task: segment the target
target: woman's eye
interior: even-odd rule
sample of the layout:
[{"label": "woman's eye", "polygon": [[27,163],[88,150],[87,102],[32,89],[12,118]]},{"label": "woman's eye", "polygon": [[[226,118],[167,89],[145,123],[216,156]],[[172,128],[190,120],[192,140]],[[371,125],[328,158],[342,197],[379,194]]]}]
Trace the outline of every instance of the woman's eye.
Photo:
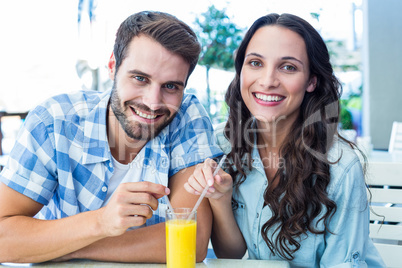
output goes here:
[{"label": "woman's eye", "polygon": [[285,70],[290,71],[294,71],[297,69],[293,66],[289,65],[285,65],[283,68]]},{"label": "woman's eye", "polygon": [[258,61],[251,61],[250,64],[251,65],[255,67],[260,67],[261,65],[262,64]]}]

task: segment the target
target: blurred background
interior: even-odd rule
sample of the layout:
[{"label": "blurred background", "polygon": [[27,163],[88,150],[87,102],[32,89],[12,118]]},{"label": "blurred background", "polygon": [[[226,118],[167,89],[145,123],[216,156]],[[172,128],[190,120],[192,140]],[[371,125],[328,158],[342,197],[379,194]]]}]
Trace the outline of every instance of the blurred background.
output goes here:
[{"label": "blurred background", "polygon": [[156,10],[171,13],[191,26],[196,32],[203,47],[199,64],[190,78],[186,91],[198,96],[216,124],[226,119],[227,108],[224,102],[224,94],[234,74],[232,56],[244,33],[256,18],[269,13],[292,13],[306,19],[320,32],[328,47],[336,74],[343,84],[341,120],[340,127],[353,141],[362,136],[374,149],[387,150],[393,121],[402,121],[402,110],[399,104],[402,100],[402,51],[400,47],[402,39],[402,21],[399,17],[402,10],[402,0],[339,0],[335,1],[321,0],[212,0],[197,1],[175,0],[166,1],[110,0],[19,0],[17,1],[0,1],[0,50],[2,54],[0,68],[0,136],[1,153],[6,154],[10,151],[16,134],[26,113],[45,99],[53,95],[85,89],[103,91],[112,87],[107,75],[107,63],[113,49],[115,34],[120,23],[131,14],[144,10]]}]

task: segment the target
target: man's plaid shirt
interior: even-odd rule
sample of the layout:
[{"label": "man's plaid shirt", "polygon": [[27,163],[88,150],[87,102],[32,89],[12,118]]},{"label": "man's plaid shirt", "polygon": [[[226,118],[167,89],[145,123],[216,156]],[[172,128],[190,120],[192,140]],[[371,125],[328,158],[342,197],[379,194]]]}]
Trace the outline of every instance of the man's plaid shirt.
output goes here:
[{"label": "man's plaid shirt", "polygon": [[[44,205],[36,217],[43,219],[56,219],[74,215],[81,212],[99,209],[103,204],[107,193],[109,180],[114,171],[107,135],[106,123],[107,109],[111,91],[102,93],[81,91],[74,94],[59,95],[50,99],[30,112],[19,134],[6,166],[0,174],[0,180],[13,189]],[[204,161],[205,159],[219,156],[223,153],[216,144],[211,123],[204,109],[195,96],[185,94],[179,112],[172,122],[160,134],[145,145],[145,154],[143,162],[140,181],[150,181],[159,183],[155,173],[157,171],[163,184],[167,186],[168,178],[183,169]],[[147,225],[164,221],[165,208],[164,199],[160,199],[160,204],[153,217],[147,221]]]}]

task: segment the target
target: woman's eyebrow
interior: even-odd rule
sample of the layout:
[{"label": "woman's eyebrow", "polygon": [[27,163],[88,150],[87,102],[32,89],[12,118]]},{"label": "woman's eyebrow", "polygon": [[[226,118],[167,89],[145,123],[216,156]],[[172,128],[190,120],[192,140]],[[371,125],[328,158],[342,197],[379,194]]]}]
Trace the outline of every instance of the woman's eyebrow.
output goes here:
[{"label": "woman's eyebrow", "polygon": [[258,53],[252,52],[248,54],[244,57],[254,56],[261,57],[259,58],[264,58],[263,55],[262,55]]},{"label": "woman's eyebrow", "polygon": [[291,56],[286,56],[288,57],[283,57],[280,59],[285,60],[293,60],[298,62],[302,65],[304,66],[303,62],[300,60],[296,58]]},{"label": "woman's eyebrow", "polygon": [[[294,57],[290,56],[284,56],[286,57],[282,57],[281,60],[293,60],[298,62],[302,65],[304,66],[303,62],[300,60]],[[262,58],[264,58],[264,56],[260,54],[255,52],[250,52],[252,53],[248,53],[245,57],[246,58],[250,56],[254,56]]]}]

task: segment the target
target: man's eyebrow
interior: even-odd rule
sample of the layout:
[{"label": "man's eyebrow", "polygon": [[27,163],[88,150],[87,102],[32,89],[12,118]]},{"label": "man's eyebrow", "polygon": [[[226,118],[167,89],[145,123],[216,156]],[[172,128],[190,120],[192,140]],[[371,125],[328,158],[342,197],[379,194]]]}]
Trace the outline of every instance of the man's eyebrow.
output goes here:
[{"label": "man's eyebrow", "polygon": [[151,77],[150,75],[138,70],[134,69],[135,70],[129,70],[128,73],[131,74],[141,75],[142,76],[148,77],[152,78]]},{"label": "man's eyebrow", "polygon": [[[135,70],[129,70],[128,72],[129,74],[138,75],[150,78],[152,78],[152,76],[148,74],[138,70],[134,69]],[[184,82],[182,81],[168,81],[163,84],[175,84],[179,86],[183,86],[184,88]]]}]

